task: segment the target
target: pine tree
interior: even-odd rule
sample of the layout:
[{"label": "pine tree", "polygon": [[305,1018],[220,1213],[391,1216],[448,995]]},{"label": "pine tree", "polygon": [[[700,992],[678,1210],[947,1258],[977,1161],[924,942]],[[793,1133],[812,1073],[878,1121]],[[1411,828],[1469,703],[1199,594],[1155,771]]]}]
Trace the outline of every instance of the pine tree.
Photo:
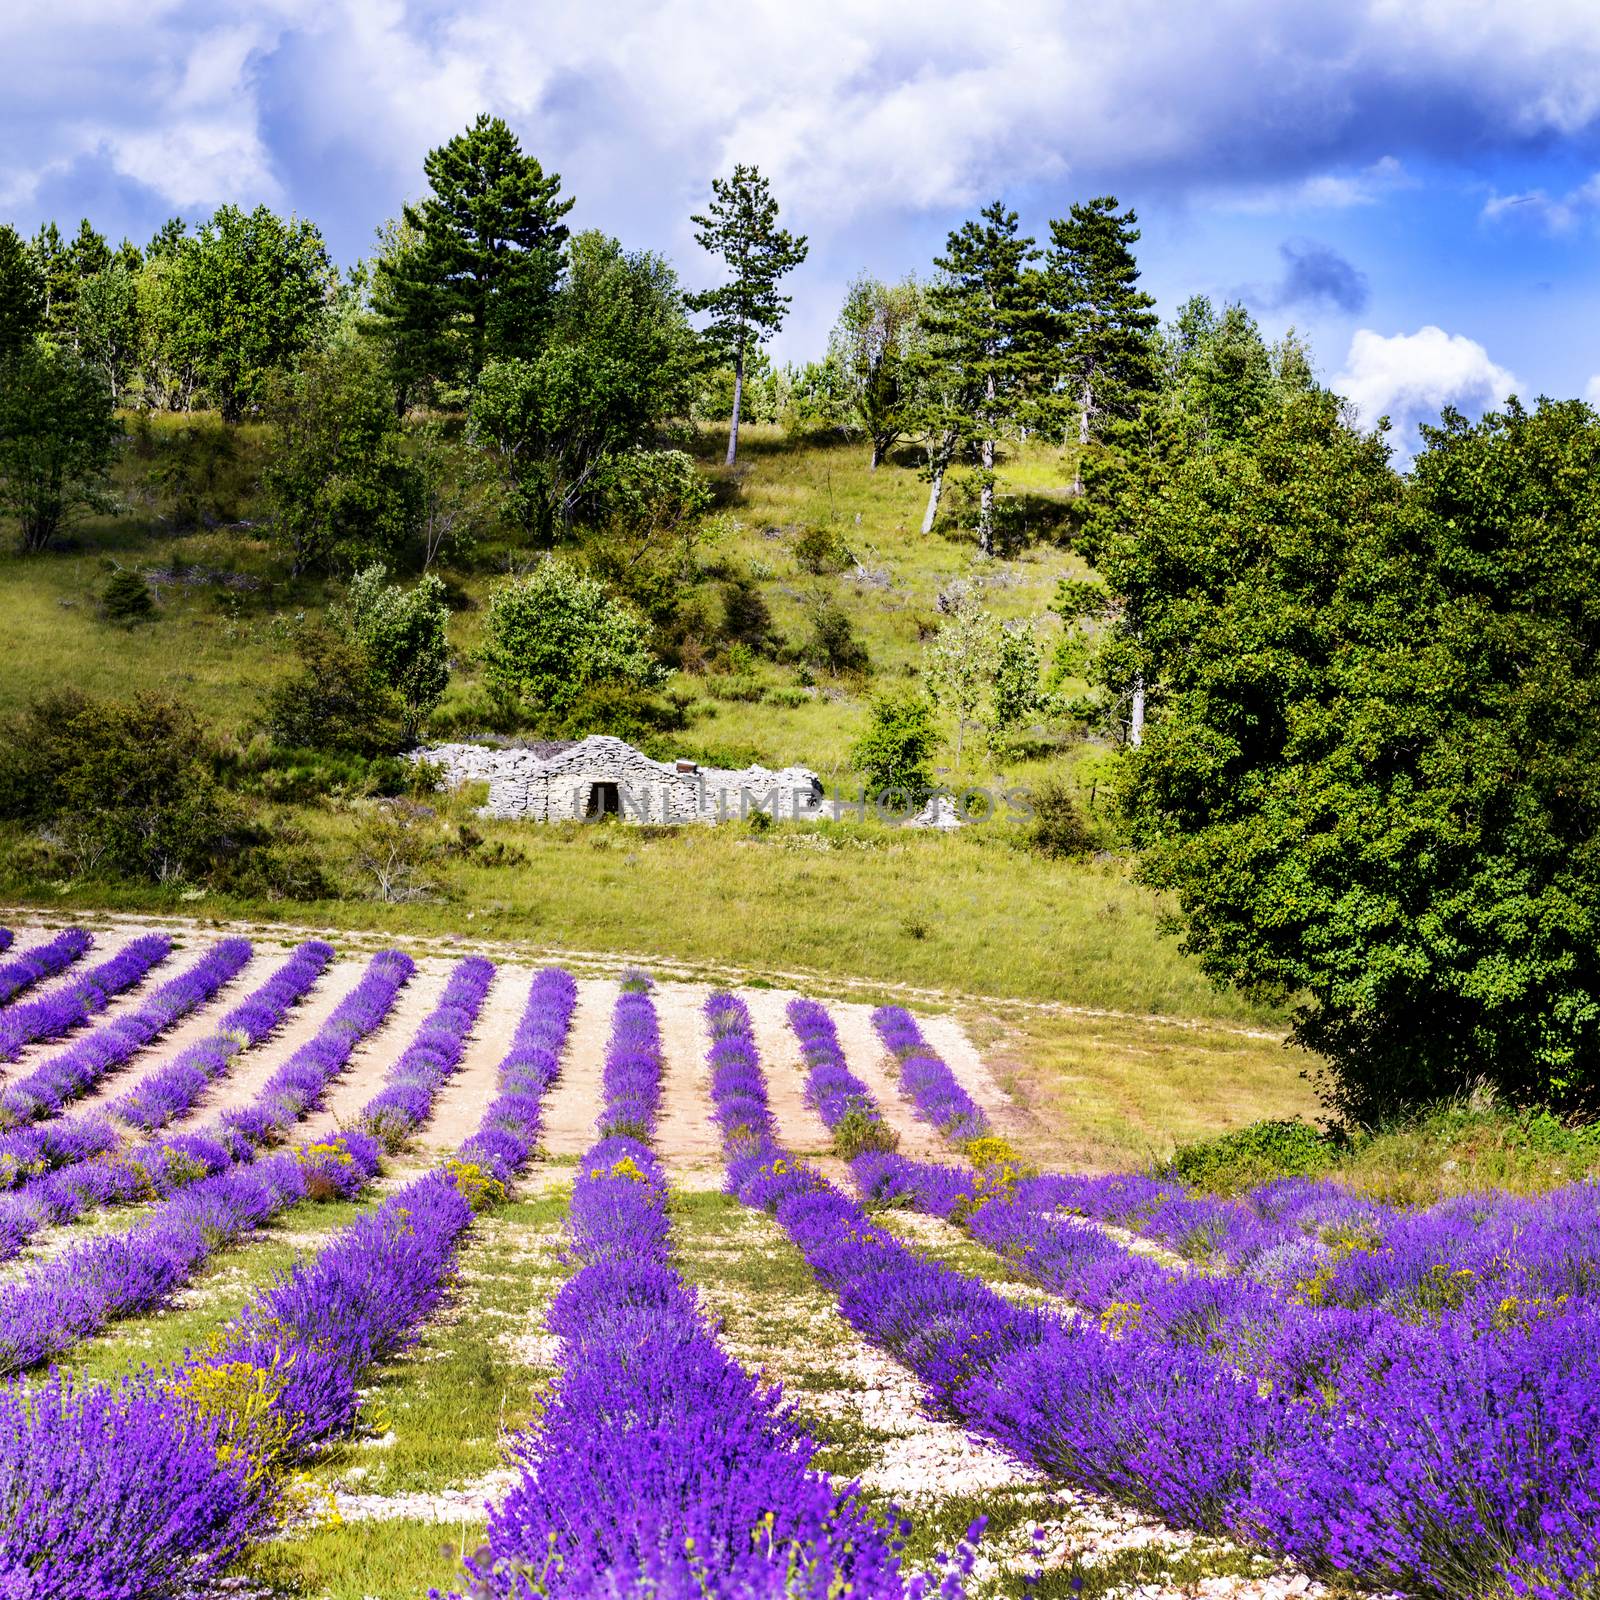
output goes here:
[{"label": "pine tree", "polygon": [[997,200],[949,235],[945,255],[934,262],[942,275],[928,290],[929,341],[961,374],[960,389],[943,397],[947,427],[977,451],[981,467],[979,545],[985,555],[994,551],[994,475],[996,441],[1019,417],[1038,374],[1041,353],[1037,274],[1029,266],[1037,256],[1032,237],[1018,237],[1018,216]]},{"label": "pine tree", "polygon": [[410,352],[430,350],[440,369],[433,376],[474,380],[489,358],[532,354],[556,294],[568,230],[562,221],[574,202],[560,199],[560,175],[545,174],[538,160],[524,153],[516,136],[502,119],[481,114],[470,128],[429,153],[423,165],[432,192],[418,204],[404,207],[404,223],[414,243],[379,258],[373,302],[393,341]]},{"label": "pine tree", "polygon": [[70,248],[63,240],[54,221],[41,226],[28,246],[43,293],[41,323],[43,331],[54,335],[69,325],[75,286]]},{"label": "pine tree", "polygon": [[779,279],[805,261],[808,251],[807,239],[777,228],[779,209],[768,182],[756,168],[738,164],[730,179],[712,179],[712,199],[705,214],[693,214],[697,242],[709,253],[723,257],[730,280],[719,287],[686,298],[690,309],[711,314],[706,338],[730,359],[734,372],[733,405],[726,465],[734,465],[746,362],[758,347],[781,327],[791,299],[776,292]]},{"label": "pine tree", "polygon": [[1104,196],[1073,205],[1067,218],[1051,221],[1052,242],[1040,274],[1061,383],[1059,403],[1076,414],[1080,451],[1100,436],[1101,419],[1129,419],[1157,388],[1154,299],[1138,288],[1139,271],[1132,247],[1140,236],[1132,209],[1118,215],[1116,198]]},{"label": "pine tree", "polygon": [[43,324],[45,294],[44,284],[33,253],[12,227],[0,223],[0,364],[29,342]]}]

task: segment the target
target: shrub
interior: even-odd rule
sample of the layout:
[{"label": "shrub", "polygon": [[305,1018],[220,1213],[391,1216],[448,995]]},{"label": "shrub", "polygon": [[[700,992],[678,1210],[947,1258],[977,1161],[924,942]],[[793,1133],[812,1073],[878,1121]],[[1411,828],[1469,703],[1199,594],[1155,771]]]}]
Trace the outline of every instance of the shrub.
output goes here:
[{"label": "shrub", "polygon": [[387,902],[412,901],[428,897],[438,888],[432,872],[444,855],[444,845],[432,809],[402,799],[377,802],[363,809],[356,828],[351,860],[370,897]]},{"label": "shrub", "polygon": [[722,587],[722,632],[726,638],[757,651],[768,651],[774,647],[776,634],[769,606],[761,591],[749,576],[739,575],[727,580]]},{"label": "shrub", "polygon": [[325,751],[345,751],[371,757],[396,752],[405,745],[406,708],[399,694],[384,681],[367,652],[354,640],[330,627],[312,626],[301,631],[295,646],[300,669],[275,683],[267,693],[263,723],[275,741],[283,747]]},{"label": "shrub", "polygon": [[850,1107],[832,1129],[833,1145],[836,1154],[848,1161],[868,1151],[891,1152],[898,1148],[899,1138],[894,1129],[880,1118],[859,1107]]},{"label": "shrub", "polygon": [[489,602],[483,649],[483,678],[492,697],[506,710],[535,724],[566,718],[587,690],[604,687],[645,691],[663,684],[668,673],[648,649],[646,625],[629,608],[610,596],[602,584],[560,560],[549,558],[524,577],[507,581],[494,591]]},{"label": "shrub", "polygon": [[850,565],[851,559],[850,553],[836,533],[830,530],[814,527],[803,530],[795,540],[794,555],[797,566],[805,573],[820,576],[841,571]]},{"label": "shrub", "polygon": [[907,693],[896,696],[881,696],[873,702],[868,728],[851,748],[850,761],[871,793],[891,791],[920,801],[933,786],[931,759],[939,739],[932,706],[921,696]]},{"label": "shrub", "polygon": [[111,573],[102,589],[101,601],[107,619],[118,623],[131,624],[148,618],[154,610],[154,598],[148,585],[142,574],[127,568],[119,568]]},{"label": "shrub", "polygon": [[868,652],[858,637],[847,613],[831,600],[823,599],[813,607],[811,633],[806,656],[815,665],[826,671],[837,674],[866,672],[869,665]]},{"label": "shrub", "polygon": [[1059,777],[1048,777],[1031,791],[1033,818],[1028,832],[1033,850],[1050,859],[1076,859],[1090,854],[1095,847],[1094,836],[1069,783]]},{"label": "shrub", "polygon": [[248,822],[239,806],[217,783],[214,766],[219,755],[212,740],[187,706],[147,693],[130,701],[98,700],[70,690],[41,697],[0,731],[0,816],[46,828],[66,867],[75,874],[111,874],[161,882],[200,876],[248,842]]},{"label": "shrub", "polygon": [[1170,1176],[1195,1187],[1222,1193],[1235,1193],[1277,1177],[1305,1175],[1323,1171],[1334,1163],[1339,1148],[1335,1140],[1299,1119],[1259,1121],[1215,1138],[1180,1147],[1169,1164]]},{"label": "shrub", "polygon": [[411,590],[386,583],[387,571],[383,565],[375,564],[358,573],[349,586],[345,605],[337,615],[340,623],[366,655],[379,679],[397,694],[403,707],[402,720],[407,738],[413,738],[441,699],[449,679],[448,608],[445,586],[437,574],[425,574]]}]

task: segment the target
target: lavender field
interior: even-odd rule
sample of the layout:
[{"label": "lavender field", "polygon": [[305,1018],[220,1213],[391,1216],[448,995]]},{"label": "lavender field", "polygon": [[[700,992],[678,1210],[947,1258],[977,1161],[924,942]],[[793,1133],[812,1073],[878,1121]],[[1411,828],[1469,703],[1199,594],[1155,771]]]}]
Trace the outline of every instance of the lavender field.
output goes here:
[{"label": "lavender field", "polygon": [[957,1017],[759,987],[737,990],[580,962],[541,966],[505,949],[341,950],[322,940],[186,929],[14,930],[5,968],[23,973],[0,1019],[25,1018],[0,1089],[0,1592],[8,1596],[351,1595],[1232,1595],[1590,1596],[1600,1580],[1600,1208],[1592,1184],[1399,1207],[1324,1178],[1280,1179],[1220,1200],[1152,1175],[1056,1172],[1032,1160],[1029,1112],[1006,1096]]}]

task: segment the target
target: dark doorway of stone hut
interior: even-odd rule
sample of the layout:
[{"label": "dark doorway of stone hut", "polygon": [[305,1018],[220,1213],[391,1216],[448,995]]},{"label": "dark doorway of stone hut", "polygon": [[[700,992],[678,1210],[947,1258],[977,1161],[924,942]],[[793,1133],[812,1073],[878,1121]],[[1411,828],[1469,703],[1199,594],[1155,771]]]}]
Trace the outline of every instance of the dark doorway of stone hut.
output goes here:
[{"label": "dark doorway of stone hut", "polygon": [[614,782],[598,782],[591,785],[585,815],[589,819],[610,815],[620,815],[620,785]]}]

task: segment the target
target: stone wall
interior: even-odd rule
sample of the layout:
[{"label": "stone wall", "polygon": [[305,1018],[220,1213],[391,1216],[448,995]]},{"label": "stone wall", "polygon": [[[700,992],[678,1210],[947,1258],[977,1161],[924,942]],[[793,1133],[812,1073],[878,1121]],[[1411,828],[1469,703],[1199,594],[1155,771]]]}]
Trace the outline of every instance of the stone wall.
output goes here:
[{"label": "stone wall", "polygon": [[411,758],[440,766],[446,787],[487,781],[490,795],[483,814],[494,818],[545,821],[584,820],[598,785],[616,785],[623,821],[677,823],[738,819],[758,809],[785,819],[814,819],[825,814],[821,780],[811,770],[795,766],[777,771],[756,766],[741,770],[703,769],[690,762],[663,763],[652,759],[620,739],[596,735],[553,753],[455,743],[416,750]]}]

